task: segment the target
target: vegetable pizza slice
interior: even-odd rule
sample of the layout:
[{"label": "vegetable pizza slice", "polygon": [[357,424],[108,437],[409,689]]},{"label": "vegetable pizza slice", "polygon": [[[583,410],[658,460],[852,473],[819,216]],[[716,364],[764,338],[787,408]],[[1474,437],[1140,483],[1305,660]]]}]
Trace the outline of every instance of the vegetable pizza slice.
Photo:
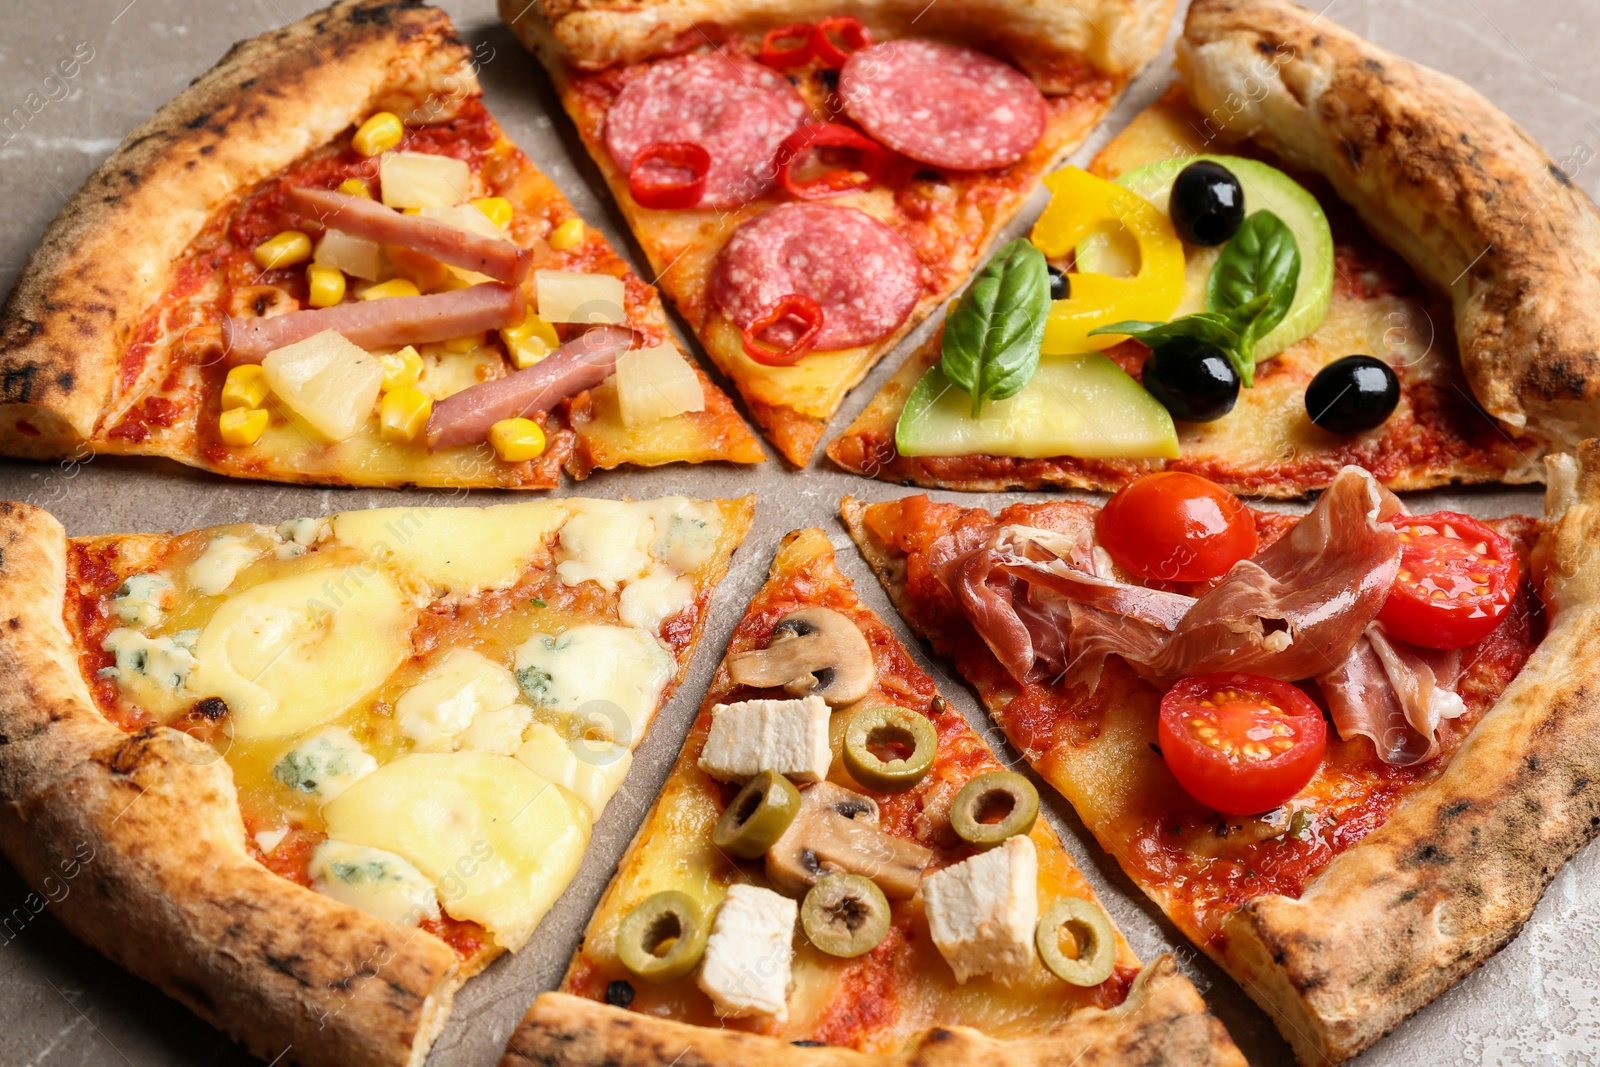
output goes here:
[{"label": "vegetable pizza slice", "polygon": [[1215,484],[1183,471],[1145,475],[1100,507],[1083,502],[1020,503],[997,513],[914,497],[874,505],[846,499],[845,522],[904,617],[973,687],[1012,743],[1073,805],[1098,840],[1186,935],[1231,972],[1273,1018],[1304,1064],[1333,1064],[1355,1055],[1482,963],[1517,932],[1562,864],[1600,828],[1595,604],[1600,591],[1591,558],[1600,508],[1600,444],[1586,442],[1577,456],[1551,456],[1545,522],[1518,516],[1486,521],[1455,513],[1411,514],[1365,470],[1345,467],[1304,517],[1252,510]]},{"label": "vegetable pizza slice", "polygon": [[826,536],[813,528],[789,534],[735,635],[678,760],[595,913],[559,992],[541,995],[511,1040],[503,1067],[535,1063],[568,1067],[667,1062],[887,1065],[1056,1062],[1242,1064],[1240,1054],[1168,955],[1143,968],[1111,925],[1083,876],[1038,814],[1038,795],[1026,777],[1007,771],[841,574]]},{"label": "vegetable pizza slice", "polygon": [[1112,0],[1056,5],[889,2],[703,5],[657,0],[625,6],[503,1],[500,13],[551,73],[561,99],[667,293],[784,457],[804,465],[844,396],[890,348],[956,289],[1045,174],[1081,143],[1158,50],[1174,6],[1171,0]]},{"label": "vegetable pizza slice", "polygon": [[594,823],[629,771],[633,751],[688,667],[718,583],[752,519],[753,499],[620,501],[569,499],[478,508],[402,507],[161,535],[110,535],[69,539],[52,516],[27,504],[1,504],[0,737],[0,848],[32,886],[72,869],[74,891],[51,905],[63,926],[263,1057],[313,1065],[418,1065],[442,1028],[456,990],[502,953],[522,948],[579,867]]},{"label": "vegetable pizza slice", "polygon": [[345,0],[242,44],[133,133],[87,182],[48,229],[0,315],[0,452],[31,458],[79,458],[95,453],[159,455],[230,476],[330,484],[552,487],[564,469],[579,479],[594,468],[719,460],[759,462],[763,452],[726,397],[677,349],[655,289],[638,278],[498,127],[483,104],[472,54],[437,8]]},{"label": "vegetable pizza slice", "polygon": [[1152,470],[1191,470],[1240,493],[1295,498],[1325,487],[1343,465],[1358,463],[1392,489],[1539,481],[1544,449],[1571,449],[1597,426],[1591,317],[1600,300],[1600,212],[1559,166],[1491,102],[1456,80],[1389,53],[1287,0],[1196,0],[1176,52],[1179,83],[1113,139],[1087,169],[1048,176],[1054,197],[1030,235],[1049,268],[987,314],[1046,321],[1032,348],[1011,350],[957,317],[907,362],[828,452],[845,469],[896,482],[968,490],[1054,485],[1113,490]]}]

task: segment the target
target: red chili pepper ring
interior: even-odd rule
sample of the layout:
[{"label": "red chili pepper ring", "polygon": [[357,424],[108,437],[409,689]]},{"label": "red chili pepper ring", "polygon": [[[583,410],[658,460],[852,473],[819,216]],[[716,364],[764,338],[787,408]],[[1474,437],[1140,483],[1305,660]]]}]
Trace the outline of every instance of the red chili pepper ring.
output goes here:
[{"label": "red chili pepper ring", "polygon": [[[778,68],[788,68],[803,65],[813,56],[812,36],[815,28],[809,23],[800,22],[771,29],[764,35],[758,57],[761,63]],[[785,47],[785,42],[798,42]]]},{"label": "red chili pepper ring", "polygon": [[[700,145],[687,142],[658,142],[645,147],[635,157],[629,173],[630,193],[640,206],[651,209],[685,209],[697,205],[703,197],[707,177],[711,164],[709,153]],[[687,180],[677,180],[657,174],[646,174],[646,165],[653,162],[690,174]]]},{"label": "red chili pepper ring", "polygon": [[[879,181],[888,155],[882,146],[854,128],[836,123],[812,123],[802,127],[783,142],[777,154],[779,180],[785,189],[797,198],[805,200],[824,198],[855,189],[868,189]],[[809,150],[824,147],[848,149],[859,153],[859,166],[851,169],[834,168],[809,179],[798,179],[794,172]],[[860,171],[863,177],[857,179],[855,171]]]},{"label": "red chili pepper ring", "polygon": [[[823,312],[815,300],[802,294],[792,293],[781,297],[746,326],[742,332],[745,353],[754,361],[765,366],[791,366],[811,351],[815,339],[823,324]],[[785,319],[798,319],[804,328],[797,338],[785,348],[777,350],[758,340],[761,334]]]},{"label": "red chili pepper ring", "polygon": [[[833,69],[839,69],[845,64],[851,52],[862,50],[873,44],[870,32],[860,19],[853,16],[832,16],[818,21],[812,31],[812,52],[823,66]],[[837,34],[848,50],[844,50],[834,43],[829,34]]]}]

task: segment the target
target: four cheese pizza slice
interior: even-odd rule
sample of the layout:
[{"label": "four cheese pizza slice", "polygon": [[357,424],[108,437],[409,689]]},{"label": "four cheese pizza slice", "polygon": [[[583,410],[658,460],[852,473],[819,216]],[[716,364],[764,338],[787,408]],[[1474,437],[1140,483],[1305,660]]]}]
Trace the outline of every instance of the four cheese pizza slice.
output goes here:
[{"label": "four cheese pizza slice", "polygon": [[520,950],[579,867],[593,824],[629,770],[632,752],[687,668],[717,585],[752,519],[753,499],[712,501],[666,498],[635,503],[576,499],[481,508],[399,507],[164,535],[66,536],[51,515],[24,504],[1,504],[0,687],[0,844],[13,868],[34,883],[75,862],[74,892],[53,907],[65,927],[265,1058],[315,1064],[419,1064],[442,1027],[456,988],[503,952]]},{"label": "four cheese pizza slice", "polygon": [[580,479],[593,468],[718,460],[759,462],[763,452],[727,399],[676,347],[654,288],[641,281],[502,132],[480,99],[474,59],[439,9],[343,0],[305,19],[242,44],[130,136],[77,193],[44,235],[0,316],[0,452],[31,458],[80,457],[99,452],[158,455],[232,476],[339,484],[551,487],[564,468]]},{"label": "four cheese pizza slice", "polygon": [[1014,215],[1045,174],[1081,143],[1159,47],[1174,5],[1168,0],[1050,5],[887,2],[708,5],[657,0],[622,8],[563,2],[533,5],[503,0],[501,14],[548,68],[565,106],[668,295],[786,458],[804,465],[844,396],[893,345],[960,286],[998,230]]},{"label": "four cheese pizza slice", "polygon": [[1275,1020],[1303,1064],[1331,1064],[1355,1055],[1483,962],[1515,934],[1563,863],[1600,828],[1597,803],[1596,576],[1591,557],[1600,505],[1600,443],[1550,458],[1546,524],[1521,516],[1483,522],[1458,514],[1411,515],[1364,470],[1346,467],[1305,517],[1254,511],[1205,479],[1173,471],[1146,476],[1101,507],[1081,502],[1021,503],[996,513],[918,498],[842,506],[850,530],[907,621],[968,680],[1012,743],[1073,805],[1098,840],[1187,936],[1230,971]]},{"label": "four cheese pizza slice", "polygon": [[[1065,486],[1111,490],[1156,469],[1194,471],[1242,493],[1294,498],[1325,487],[1343,464],[1359,463],[1392,489],[1421,489],[1452,483],[1537,482],[1545,447],[1570,448],[1597,425],[1590,316],[1600,300],[1600,212],[1512,119],[1462,83],[1381,50],[1317,14],[1281,0],[1199,0],[1189,10],[1178,53],[1181,82],[1119,133],[1089,167],[1112,184],[1104,225],[1065,232],[1083,203],[1052,205],[1032,236],[1061,272],[1039,368],[1028,386],[971,418],[966,393],[929,396],[935,364],[949,368],[949,345],[936,337],[914,354],[828,452],[843,468],[896,482],[968,490]],[[1215,356],[1226,341],[1193,315],[1233,311],[1264,275],[1240,268],[1263,231],[1250,226],[1225,243],[1192,225],[1208,208],[1207,171],[1242,197],[1232,224],[1269,214],[1298,256],[1298,280],[1284,318],[1253,346],[1253,382]],[[1165,307],[1151,242],[1134,249],[1125,219],[1154,210],[1183,254]],[[1140,341],[1088,328],[1151,318],[1172,324]],[[1131,312],[1121,289],[1140,290],[1143,312]]]},{"label": "four cheese pizza slice", "polygon": [[1039,814],[1039,796],[1028,779],[1007,770],[840,572],[825,533],[813,528],[789,534],[734,637],[678,760],[594,915],[559,993],[541,995],[513,1037],[502,1067],[661,1063],[871,1065],[1065,1062],[1243,1064],[1243,1059],[1169,955],[1141,967],[1097,903],[1090,886]]}]

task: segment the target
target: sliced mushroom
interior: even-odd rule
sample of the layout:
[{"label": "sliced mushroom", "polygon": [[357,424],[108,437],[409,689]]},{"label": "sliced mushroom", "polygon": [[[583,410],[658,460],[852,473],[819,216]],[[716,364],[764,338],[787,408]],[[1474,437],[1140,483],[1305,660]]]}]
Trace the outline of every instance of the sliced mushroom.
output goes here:
[{"label": "sliced mushroom", "polygon": [[798,898],[827,873],[842,871],[870,877],[890,898],[906,899],[915,895],[923,872],[933,859],[933,852],[917,844],[891,835],[879,829],[879,808],[871,798],[826,781],[802,791],[800,809],[790,826],[766,854],[766,870],[776,889]]},{"label": "sliced mushroom", "polygon": [[784,615],[775,626],[766,648],[732,656],[728,663],[730,675],[737,684],[763,688],[780,687],[793,696],[817,695],[834,708],[863,699],[871,690],[877,676],[869,644],[857,625],[847,616],[827,608],[809,608]]}]

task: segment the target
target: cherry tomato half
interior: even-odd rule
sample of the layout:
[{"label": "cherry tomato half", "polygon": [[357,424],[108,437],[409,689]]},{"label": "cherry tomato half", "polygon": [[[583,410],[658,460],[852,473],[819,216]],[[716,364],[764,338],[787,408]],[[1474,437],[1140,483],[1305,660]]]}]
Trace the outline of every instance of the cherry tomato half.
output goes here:
[{"label": "cherry tomato half", "polygon": [[1479,521],[1459,513],[1439,512],[1428,515],[1400,515],[1391,520],[1401,536],[1401,567],[1389,597],[1378,616],[1392,634],[1415,645],[1439,649],[1458,649],[1479,641],[1494,630],[1514,600],[1520,581],[1520,562],[1509,541]]},{"label": "cherry tomato half", "polygon": [[1224,574],[1233,564],[1254,554],[1257,547],[1256,528],[1248,510],[1234,495],[1204,477],[1182,472],[1159,472],[1143,476],[1117,492],[1097,516],[1096,524],[1097,539],[1121,568],[1143,578],[1170,581],[1208,581]]},{"label": "cherry tomato half", "polygon": [[1157,737],[1164,760],[1180,785],[1199,802],[1224,814],[1243,815],[1274,809],[1300,791],[1320,767],[1326,746],[1326,727],[1320,709],[1294,684],[1256,675],[1231,672],[1186,678],[1169,690],[1161,701]]}]

